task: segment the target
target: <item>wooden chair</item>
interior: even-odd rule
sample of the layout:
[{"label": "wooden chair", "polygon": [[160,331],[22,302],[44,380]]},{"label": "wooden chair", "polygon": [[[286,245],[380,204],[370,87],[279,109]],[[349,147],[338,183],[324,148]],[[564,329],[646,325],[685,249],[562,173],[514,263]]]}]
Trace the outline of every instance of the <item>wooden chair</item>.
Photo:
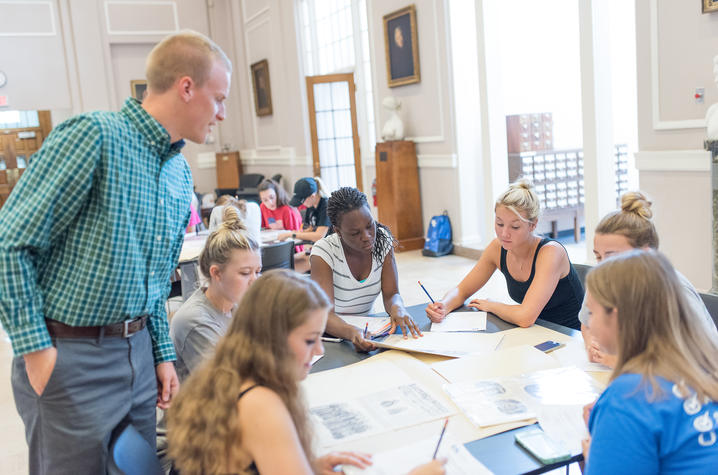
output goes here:
[{"label": "wooden chair", "polygon": [[718,295],[714,294],[700,293],[700,297],[701,297],[708,311],[717,327],[718,327]]}]

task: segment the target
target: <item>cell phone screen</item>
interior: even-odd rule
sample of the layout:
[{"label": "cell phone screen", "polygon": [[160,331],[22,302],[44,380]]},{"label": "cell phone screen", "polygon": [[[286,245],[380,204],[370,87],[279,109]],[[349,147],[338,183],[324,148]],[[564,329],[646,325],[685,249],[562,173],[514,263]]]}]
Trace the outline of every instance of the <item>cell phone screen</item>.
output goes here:
[{"label": "cell phone screen", "polygon": [[545,352],[549,352],[561,346],[562,346],[562,344],[554,341],[547,341],[534,346],[539,350]]}]

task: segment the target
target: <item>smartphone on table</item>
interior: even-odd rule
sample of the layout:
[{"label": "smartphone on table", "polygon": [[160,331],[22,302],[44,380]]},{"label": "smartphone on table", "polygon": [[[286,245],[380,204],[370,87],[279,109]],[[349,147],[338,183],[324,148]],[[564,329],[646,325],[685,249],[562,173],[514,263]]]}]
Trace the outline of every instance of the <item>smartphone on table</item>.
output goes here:
[{"label": "smartphone on table", "polygon": [[564,346],[566,346],[562,343],[549,340],[536,345],[534,347],[539,350],[545,353],[548,353]]}]

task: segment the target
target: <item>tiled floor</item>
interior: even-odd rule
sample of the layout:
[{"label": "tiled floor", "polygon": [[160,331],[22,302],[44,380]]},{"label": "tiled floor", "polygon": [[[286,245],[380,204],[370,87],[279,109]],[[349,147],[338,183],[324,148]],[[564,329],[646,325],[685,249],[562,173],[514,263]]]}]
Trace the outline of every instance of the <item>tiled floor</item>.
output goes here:
[{"label": "tiled floor", "polygon": [[[427,298],[416,281],[421,281],[434,298],[438,298],[458,283],[474,265],[476,261],[453,255],[437,258],[423,257],[419,250],[397,254],[400,291],[407,306],[426,302]],[[0,472],[6,475],[19,475],[27,473],[27,450],[25,442],[23,425],[15,409],[10,382],[10,367],[12,356],[11,346],[5,333],[0,328],[0,448]],[[510,301],[503,276],[498,271],[476,295],[500,301]],[[585,246],[575,244],[566,246],[573,262],[585,262]],[[374,306],[376,311],[384,310],[379,298]]]}]

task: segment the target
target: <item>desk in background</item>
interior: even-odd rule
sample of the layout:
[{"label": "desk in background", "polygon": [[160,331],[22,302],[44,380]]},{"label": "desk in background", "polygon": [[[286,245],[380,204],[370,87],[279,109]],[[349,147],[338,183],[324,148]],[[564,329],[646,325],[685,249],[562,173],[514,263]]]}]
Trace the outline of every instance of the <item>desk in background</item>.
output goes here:
[{"label": "desk in background", "polygon": [[[572,458],[560,463],[549,465],[544,465],[515,443],[514,437],[516,433],[537,426],[534,424],[464,444],[468,451],[490,470],[497,474],[540,474],[584,459],[581,454],[573,454]],[[357,353],[350,342],[344,341],[340,343],[324,342],[325,356],[315,363],[311,370],[312,373],[332,369],[359,362],[376,354],[383,350],[378,350],[368,353]],[[422,331],[429,331],[431,323],[425,313],[426,303],[407,307],[407,310]],[[489,312],[487,319],[486,332],[491,333],[517,328],[517,326],[502,320]],[[568,338],[580,338],[580,332],[554,323],[541,320],[537,320],[537,325],[559,332]],[[449,358],[415,355],[421,360],[436,358],[443,360]],[[502,348],[509,342],[503,341]],[[387,316],[383,313],[375,316]],[[541,343],[537,341],[532,344]]]}]

